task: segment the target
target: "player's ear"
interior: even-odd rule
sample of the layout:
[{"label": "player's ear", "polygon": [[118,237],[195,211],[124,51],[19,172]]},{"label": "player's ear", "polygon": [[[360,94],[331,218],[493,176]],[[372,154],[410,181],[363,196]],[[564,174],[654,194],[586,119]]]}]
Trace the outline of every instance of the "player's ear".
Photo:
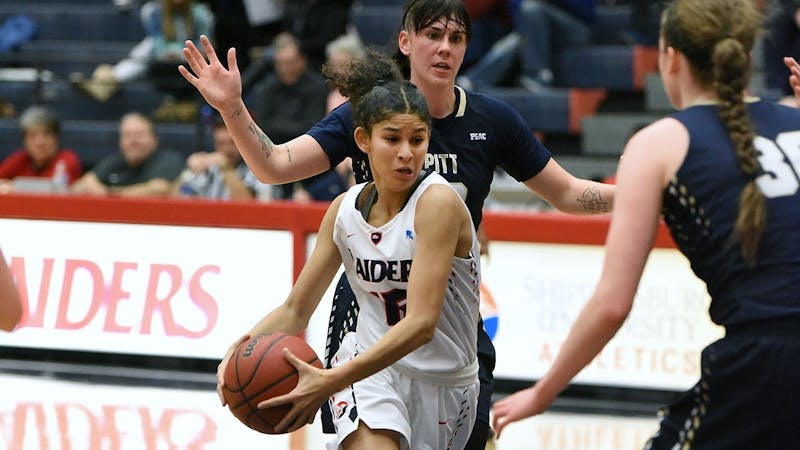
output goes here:
[{"label": "player's ear", "polygon": [[[681,63],[686,63],[687,61],[681,52],[677,50],[672,46],[668,46],[666,50],[666,66],[667,72],[672,73],[676,73],[679,68]],[[683,61],[680,61],[679,55],[683,56]]]},{"label": "player's ear", "polygon": [[357,127],[354,131],[354,139],[356,144],[363,153],[369,153],[370,136],[368,132],[362,127]]},{"label": "player's ear", "polygon": [[398,47],[402,54],[408,56],[410,52],[410,39],[408,31],[404,30],[401,30],[398,37]]}]

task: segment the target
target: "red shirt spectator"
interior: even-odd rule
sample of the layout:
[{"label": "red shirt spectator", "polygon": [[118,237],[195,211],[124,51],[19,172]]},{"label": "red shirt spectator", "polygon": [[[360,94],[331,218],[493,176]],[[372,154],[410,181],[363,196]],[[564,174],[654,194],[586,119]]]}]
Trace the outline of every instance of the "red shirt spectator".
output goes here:
[{"label": "red shirt spectator", "polygon": [[69,184],[80,178],[82,171],[81,164],[77,156],[72,150],[66,149],[59,150],[53,158],[49,160],[42,166],[37,166],[28,152],[24,149],[20,149],[8,156],[0,165],[0,179],[13,179],[20,176],[33,177],[53,178],[58,161],[64,161]]},{"label": "red shirt spectator", "polygon": [[82,166],[76,154],[69,149],[61,149],[60,142],[60,123],[54,113],[47,108],[40,106],[32,106],[23,113],[20,119],[20,126],[23,136],[23,148],[12,153],[0,165],[0,192],[7,192],[13,189],[12,179],[22,176],[29,177],[52,178],[62,165],[67,184],[71,184],[82,175]]}]

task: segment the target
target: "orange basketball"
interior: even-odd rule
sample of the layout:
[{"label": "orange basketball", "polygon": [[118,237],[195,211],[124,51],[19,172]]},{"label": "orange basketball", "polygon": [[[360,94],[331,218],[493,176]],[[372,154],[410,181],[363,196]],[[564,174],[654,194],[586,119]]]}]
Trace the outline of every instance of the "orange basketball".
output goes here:
[{"label": "orange basketball", "polygon": [[295,368],[284,358],[283,349],[287,348],[300,359],[318,368],[322,368],[321,362],[312,348],[302,339],[296,336],[277,332],[252,337],[239,345],[225,368],[223,394],[230,410],[242,423],[259,432],[269,434],[279,434],[273,429],[291,408],[291,404],[265,409],[258,409],[257,405],[262,401],[288,393],[295,387],[298,381],[298,374]]}]

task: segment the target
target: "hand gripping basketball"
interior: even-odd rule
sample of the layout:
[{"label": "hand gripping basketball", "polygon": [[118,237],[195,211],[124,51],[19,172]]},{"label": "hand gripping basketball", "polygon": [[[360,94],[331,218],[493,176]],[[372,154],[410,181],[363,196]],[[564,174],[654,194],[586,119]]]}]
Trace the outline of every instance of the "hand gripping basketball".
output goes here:
[{"label": "hand gripping basketball", "polygon": [[251,337],[240,342],[228,361],[223,374],[224,382],[221,392],[231,412],[243,423],[254,430],[268,434],[278,434],[286,431],[275,428],[292,408],[289,404],[260,409],[257,405],[266,400],[289,393],[298,383],[298,371],[284,356],[284,348],[288,350],[302,361],[321,369],[321,362],[311,347],[301,338],[283,333],[271,333]]}]

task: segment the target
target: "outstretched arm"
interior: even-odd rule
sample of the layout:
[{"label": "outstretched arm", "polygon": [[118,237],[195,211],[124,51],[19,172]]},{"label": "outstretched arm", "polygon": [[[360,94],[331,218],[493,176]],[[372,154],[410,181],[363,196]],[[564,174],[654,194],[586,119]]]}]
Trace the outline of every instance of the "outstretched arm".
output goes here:
[{"label": "outstretched arm", "polygon": [[241,338],[232,344],[217,368],[217,391],[222,404],[225,405],[225,400],[222,394],[222,386],[224,386],[224,374],[228,361],[238,345],[249,336],[279,331],[289,334],[297,334],[306,329],[309,320],[336,273],[341,264],[341,258],[333,239],[333,230],[342,195],[331,203],[321,224],[314,250],[307,261],[289,295],[282,305],[275,309],[260,320]]},{"label": "outstretched arm", "polygon": [[248,166],[260,181],[270,184],[279,184],[299,180],[323,172],[329,168],[330,162],[322,147],[310,136],[302,135],[286,143],[275,144],[255,122],[246,107],[242,98],[242,85],[234,48],[229,49],[227,55],[227,69],[219,60],[209,39],[205,36],[201,36],[201,42],[205,55],[190,41],[186,41],[183,54],[190,68],[180,65],[178,69],[182,76],[200,92],[209,105],[218,110]]},{"label": "outstretched arm", "polygon": [[524,182],[529,189],[540,196],[552,206],[562,212],[581,215],[606,213],[611,211],[614,203],[614,197],[616,189],[615,185],[596,182],[575,177],[561,167],[552,157],[545,167],[535,176]]},{"label": "outstretched arm", "polygon": [[21,319],[22,313],[22,307],[19,293],[9,268],[1,251],[0,252],[0,329],[7,331],[12,331],[17,325]]},{"label": "outstretched arm", "polygon": [[499,436],[505,425],[544,412],[574,377],[595,358],[621,327],[630,312],[641,275],[656,235],[661,213],[663,188],[676,169],[678,163],[662,155],[674,155],[681,144],[688,148],[688,132],[673,119],[665,119],[635,135],[625,149],[625,159],[620,162],[616,203],[606,244],[606,252],[600,279],[593,294],[572,326],[567,338],[551,368],[533,387],[518,392],[496,403],[493,409],[493,428]]}]

